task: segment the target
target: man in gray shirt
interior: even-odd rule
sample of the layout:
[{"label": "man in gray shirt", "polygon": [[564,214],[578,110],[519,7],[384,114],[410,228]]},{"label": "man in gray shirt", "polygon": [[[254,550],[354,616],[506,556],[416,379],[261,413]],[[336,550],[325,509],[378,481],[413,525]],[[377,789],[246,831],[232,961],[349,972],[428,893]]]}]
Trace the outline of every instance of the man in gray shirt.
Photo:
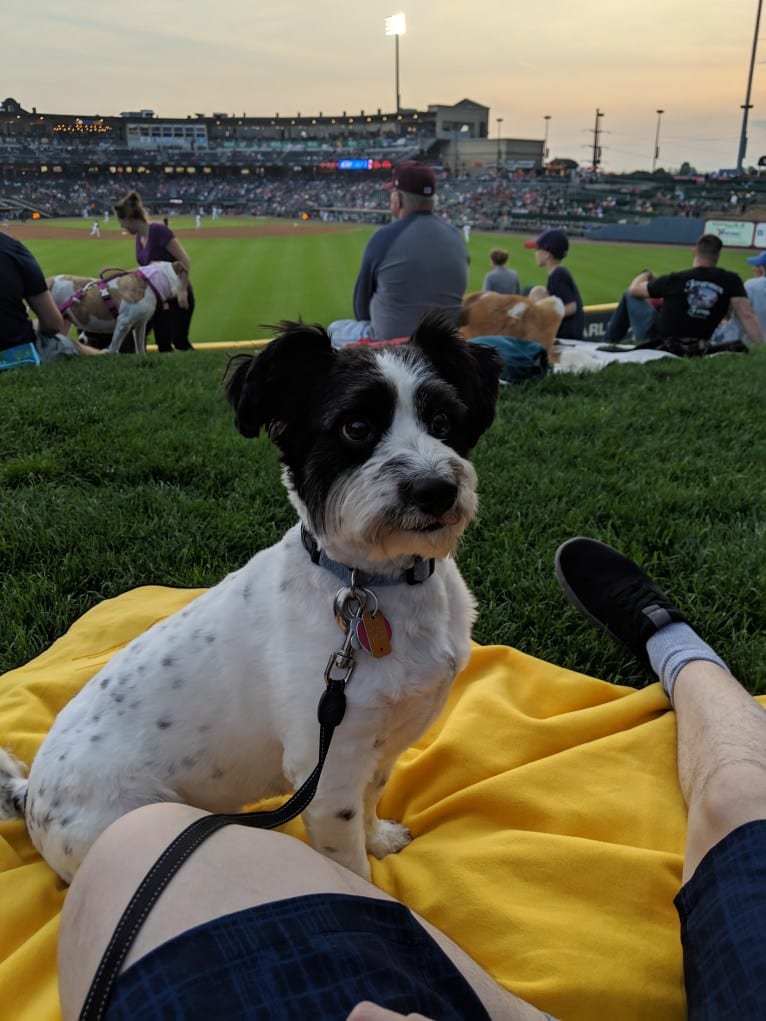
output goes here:
[{"label": "man in gray shirt", "polygon": [[337,320],[328,326],[333,345],[338,348],[362,339],[391,340],[410,336],[427,310],[442,309],[456,324],[462,308],[462,300],[467,285],[468,259],[465,243],[456,228],[434,214],[435,177],[430,167],[415,161],[404,161],[394,169],[392,182],[387,186],[393,222],[374,233],[366,246],[354,291],[354,320]]},{"label": "man in gray shirt", "polygon": [[748,258],[747,262],[754,266],[753,277],[744,282],[745,290],[762,328],[765,336],[766,333],[766,252],[762,252],[758,255]]},{"label": "man in gray shirt", "polygon": [[507,295],[519,295],[521,291],[519,276],[515,271],[506,267],[508,253],[505,249],[495,248],[489,254],[492,270],[486,274],[482,286],[482,290]]}]

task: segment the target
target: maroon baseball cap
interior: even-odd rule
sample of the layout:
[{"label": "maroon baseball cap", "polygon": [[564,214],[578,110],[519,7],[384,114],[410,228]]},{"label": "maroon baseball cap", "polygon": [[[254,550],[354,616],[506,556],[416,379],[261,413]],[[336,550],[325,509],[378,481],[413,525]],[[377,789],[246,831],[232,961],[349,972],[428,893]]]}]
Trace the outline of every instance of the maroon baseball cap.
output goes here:
[{"label": "maroon baseball cap", "polygon": [[411,160],[402,162],[394,168],[391,182],[384,186],[386,190],[400,190],[410,194],[430,197],[434,195],[436,190],[436,180],[433,171],[426,165],[420,162]]}]

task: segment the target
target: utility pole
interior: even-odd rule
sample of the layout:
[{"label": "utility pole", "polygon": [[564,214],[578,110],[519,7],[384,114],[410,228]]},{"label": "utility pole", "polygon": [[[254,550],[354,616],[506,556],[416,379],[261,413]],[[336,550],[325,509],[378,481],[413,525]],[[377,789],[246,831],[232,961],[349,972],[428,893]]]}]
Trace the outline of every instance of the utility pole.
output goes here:
[{"label": "utility pole", "polygon": [[592,171],[597,172],[601,160],[601,156],[602,152],[600,143],[601,127],[601,121],[605,114],[597,108],[595,119],[595,126],[593,130],[594,139],[593,139],[592,162]]},{"label": "utility pole", "polygon": [[656,168],[656,164],[659,157],[660,150],[659,145],[661,118],[665,111],[662,109],[656,109],[657,121],[656,130],[654,151],[652,163],[652,173],[654,173]]}]

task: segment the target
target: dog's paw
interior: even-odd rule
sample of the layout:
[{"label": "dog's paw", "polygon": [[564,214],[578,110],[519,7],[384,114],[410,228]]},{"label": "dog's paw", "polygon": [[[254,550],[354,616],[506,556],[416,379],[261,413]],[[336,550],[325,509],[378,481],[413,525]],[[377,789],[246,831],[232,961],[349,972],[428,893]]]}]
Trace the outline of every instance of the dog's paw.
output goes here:
[{"label": "dog's paw", "polygon": [[412,841],[412,835],[406,827],[392,820],[377,820],[374,831],[367,836],[367,850],[380,860],[390,853],[398,853]]}]

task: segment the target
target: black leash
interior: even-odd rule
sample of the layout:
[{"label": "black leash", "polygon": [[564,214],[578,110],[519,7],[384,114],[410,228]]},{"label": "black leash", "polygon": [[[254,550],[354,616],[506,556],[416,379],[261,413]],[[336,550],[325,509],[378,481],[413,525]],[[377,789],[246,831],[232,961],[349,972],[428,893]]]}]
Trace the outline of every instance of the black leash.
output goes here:
[{"label": "black leash", "polygon": [[[321,697],[318,708],[320,731],[319,760],[313,772],[285,804],[274,810],[260,812],[210,815],[197,820],[180,833],[165,850],[145,876],[125,910],[102,957],[79,1016],[80,1021],[97,1021],[103,1017],[120,970],[137,934],[160,895],[183,864],[202,842],[222,827],[233,824],[269,829],[283,825],[302,813],[314,797],[334,730],[342,721],[346,708],[345,687],[353,667],[353,657],[349,655],[345,644],[343,649],[331,656],[325,675],[327,686]],[[344,678],[333,678],[329,675],[334,665],[345,671]]]}]

